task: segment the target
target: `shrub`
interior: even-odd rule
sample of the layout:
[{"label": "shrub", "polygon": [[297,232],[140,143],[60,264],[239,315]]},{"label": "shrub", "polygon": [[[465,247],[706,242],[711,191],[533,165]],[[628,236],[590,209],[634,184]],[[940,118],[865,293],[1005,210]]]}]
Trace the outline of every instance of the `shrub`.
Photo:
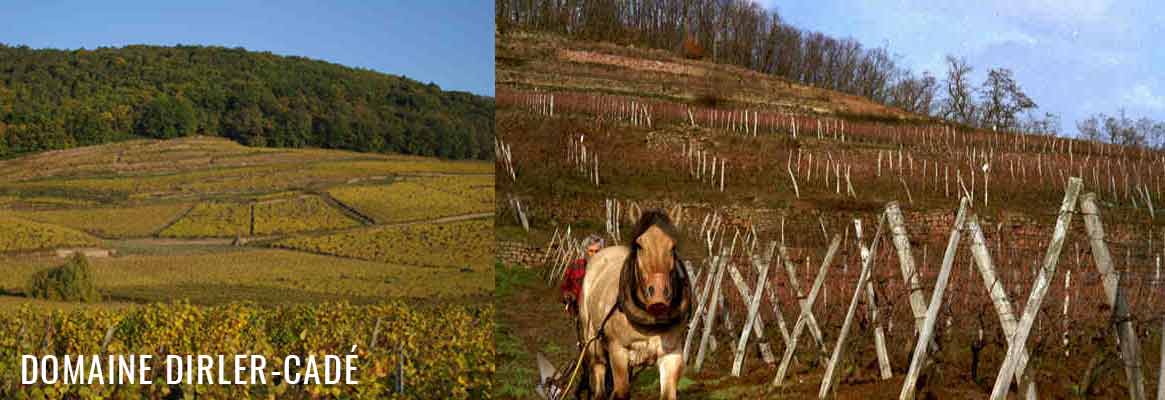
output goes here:
[{"label": "shrub", "polygon": [[703,59],[705,55],[705,51],[703,47],[695,37],[691,35],[687,35],[682,43],[683,55],[684,58],[696,60]]},{"label": "shrub", "polygon": [[100,296],[96,289],[93,276],[87,259],[80,252],[76,253],[63,265],[39,271],[32,276],[29,283],[28,292],[29,297],[57,300],[87,302],[95,302],[100,301]]}]

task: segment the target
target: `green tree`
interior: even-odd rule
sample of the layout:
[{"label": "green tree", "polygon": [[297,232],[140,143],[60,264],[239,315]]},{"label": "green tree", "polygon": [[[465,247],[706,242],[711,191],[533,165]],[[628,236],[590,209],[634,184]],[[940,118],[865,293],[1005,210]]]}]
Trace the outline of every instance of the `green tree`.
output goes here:
[{"label": "green tree", "polygon": [[28,284],[27,293],[29,297],[57,300],[87,302],[95,302],[100,301],[100,295],[97,291],[90,265],[84,255],[77,252],[63,265],[39,271],[32,275]]},{"label": "green tree", "polygon": [[193,105],[187,98],[162,95],[147,103],[136,126],[136,133],[143,136],[165,139],[191,135],[195,133],[197,122],[197,117]]},{"label": "green tree", "polygon": [[289,147],[312,146],[366,151],[440,155],[456,159],[472,153],[482,158],[492,157],[494,99],[461,92],[444,92],[434,84],[297,57],[286,57],[218,47],[182,46],[177,47],[135,46],[80,51],[38,50],[0,45],[0,119],[6,126],[3,134],[5,153],[23,153],[113,141],[131,137],[170,138],[196,134],[221,135],[248,145]]}]

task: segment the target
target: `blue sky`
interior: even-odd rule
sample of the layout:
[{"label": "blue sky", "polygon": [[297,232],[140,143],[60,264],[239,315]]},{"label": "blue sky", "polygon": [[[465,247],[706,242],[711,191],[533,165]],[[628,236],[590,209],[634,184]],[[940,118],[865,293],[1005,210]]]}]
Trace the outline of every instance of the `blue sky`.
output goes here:
[{"label": "blue sky", "polygon": [[77,49],[134,44],[174,45],[178,44],[235,46],[287,55],[297,55],[404,76],[426,83],[435,82],[444,89],[466,91],[493,96],[494,90],[494,2],[477,0],[423,1],[234,1],[212,0],[180,2],[160,1],[46,1],[21,3],[0,1],[0,43],[41,48]]},{"label": "blue sky", "polygon": [[776,8],[784,20],[797,26],[840,37],[854,37],[868,47],[885,45],[914,71],[928,70],[941,78],[945,72],[942,61],[945,54],[964,56],[975,67],[974,84],[981,84],[988,68],[1005,67],[1013,70],[1017,80],[1043,111],[1055,112],[1063,116],[1062,130],[1069,135],[1076,135],[1075,122],[1097,112],[1112,114],[1123,107],[1130,116],[1165,120],[1165,6],[1151,0],[990,0],[968,1],[936,0],[836,0],[798,1],[758,0],[768,9]]}]

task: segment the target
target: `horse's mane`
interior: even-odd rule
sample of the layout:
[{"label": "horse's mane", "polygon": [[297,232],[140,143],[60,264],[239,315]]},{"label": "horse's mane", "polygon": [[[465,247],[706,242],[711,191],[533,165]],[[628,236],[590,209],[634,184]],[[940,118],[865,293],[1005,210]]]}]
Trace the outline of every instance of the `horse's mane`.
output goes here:
[{"label": "horse's mane", "polygon": [[[686,269],[679,256],[679,235],[667,214],[661,209],[650,209],[643,212],[637,222],[628,240],[629,246],[629,253],[624,263],[620,279],[620,289],[617,306],[622,310],[629,320],[637,325],[651,329],[667,329],[689,318],[691,313],[690,300],[690,281]],[[678,294],[672,300],[669,314],[662,317],[656,317],[647,312],[645,306],[638,295],[639,280],[637,278],[638,253],[641,247],[635,240],[653,226],[658,228],[674,240],[673,257],[676,263],[672,273],[672,284]]]},{"label": "horse's mane", "polygon": [[667,214],[663,211],[659,209],[650,209],[642,213],[635,226],[628,241],[630,248],[630,255],[627,262],[633,261],[637,253],[641,246],[635,240],[653,226],[657,227],[674,240],[676,241],[676,248],[680,247],[678,242],[679,236],[675,228]]}]

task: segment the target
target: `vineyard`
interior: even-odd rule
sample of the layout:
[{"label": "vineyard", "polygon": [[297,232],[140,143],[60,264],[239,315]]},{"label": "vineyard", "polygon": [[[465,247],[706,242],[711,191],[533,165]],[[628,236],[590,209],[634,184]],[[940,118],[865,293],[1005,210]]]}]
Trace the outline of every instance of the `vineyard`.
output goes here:
[{"label": "vineyard", "polygon": [[[224,139],[193,137],[168,140],[138,140],[40,153],[0,161],[0,360],[0,398],[429,398],[480,398],[489,393],[493,364],[492,309],[487,305],[494,283],[488,266],[492,257],[492,201],[492,167],[489,163],[315,149],[249,148]],[[281,383],[247,386],[116,386],[19,386],[19,354],[123,354],[130,353],[260,353],[279,365],[286,354],[359,354],[360,386],[293,386]],[[414,180],[429,183],[423,190],[450,208],[480,211],[473,221],[443,223],[431,214],[418,214],[416,226],[386,225],[329,195],[329,191]],[[33,277],[60,264],[72,253],[86,254],[100,302],[84,304],[31,298]],[[330,237],[340,242],[326,251],[272,245]]]},{"label": "vineyard", "polygon": [[[192,304],[209,305],[242,300],[273,304],[292,304],[325,301],[343,301],[360,304],[391,298],[413,299],[454,298],[488,293],[493,283],[477,274],[468,274],[452,268],[424,268],[394,263],[341,258],[279,249],[244,249],[228,251],[218,247],[183,246],[141,254],[145,251],[124,247],[119,256],[90,259],[98,289],[109,301],[138,303],[163,302],[173,299],[188,299]],[[29,278],[37,271],[61,264],[61,259],[52,257],[0,256],[0,266],[5,272],[0,278],[0,293],[22,294]],[[50,308],[61,303],[26,300]]]},{"label": "vineyard", "polygon": [[489,220],[476,219],[467,221],[430,224],[411,224],[349,232],[325,236],[288,239],[274,243],[276,247],[361,259],[422,266],[453,267],[479,271],[487,268],[494,256],[494,240],[493,225]]},{"label": "vineyard", "polygon": [[0,252],[7,252],[36,250],[67,246],[90,246],[98,244],[98,240],[84,233],[68,228],[20,219],[0,211]]},{"label": "vineyard", "polygon": [[340,229],[358,226],[357,222],[348,218],[341,212],[330,206],[316,196],[305,196],[279,199],[287,193],[279,193],[276,197],[249,203],[201,203],[195,206],[181,218],[160,233],[164,237],[226,237],[285,234],[311,231]]},{"label": "vineyard", "polygon": [[277,200],[257,203],[254,207],[255,225],[253,234],[260,235],[280,234],[330,229],[338,229],[358,226],[359,224],[343,215],[340,211],[330,206],[318,197],[310,196],[284,200]]},{"label": "vineyard", "polygon": [[[1165,252],[1165,220],[1156,218],[1165,195],[1165,153],[1059,137],[978,130],[904,113],[849,95],[803,86],[751,71],[675,57],[672,53],[569,40],[549,34],[516,32],[498,36],[497,170],[506,172],[498,183],[496,224],[500,241],[535,254],[520,257],[535,277],[515,268],[498,269],[499,279],[528,279],[498,304],[523,304],[514,310],[499,309],[499,396],[533,398],[534,354],[543,352],[558,366],[574,360],[574,327],[558,302],[557,283],[566,264],[581,255],[577,240],[595,232],[623,245],[638,213],[649,208],[667,209],[681,233],[680,253],[689,263],[697,296],[709,300],[689,325],[681,397],[983,398],[999,392],[1000,370],[1024,372],[1041,397],[1123,397],[1158,383],[1165,290],[1160,272]],[[659,386],[650,368],[636,380],[635,396],[655,396]],[[1079,184],[1078,200],[1065,212],[1067,188]],[[1020,327],[1028,329],[1026,346],[1009,345]],[[1054,252],[1060,268],[1046,265]]]},{"label": "vineyard", "polygon": [[433,190],[443,191],[451,194],[469,199],[473,201],[492,205],[494,201],[494,180],[493,176],[442,176],[438,177],[417,178],[412,181],[417,184]]},{"label": "vineyard", "polygon": [[20,211],[15,214],[30,220],[73,228],[104,238],[119,238],[148,236],[154,234],[192,207],[184,203],[164,204],[123,207],[49,210],[41,211]]},{"label": "vineyard", "polygon": [[[371,154],[329,150],[250,148],[219,138],[192,137],[169,140],[138,140],[34,154],[0,162],[0,265],[4,265],[4,291],[10,295],[24,293],[23,283],[32,272],[55,265],[57,255],[82,249],[96,255],[97,286],[113,302],[148,302],[187,298],[201,304],[217,304],[235,299],[284,302],[278,294],[298,293],[303,302],[338,300],[363,303],[385,298],[422,298],[428,294],[454,297],[483,295],[489,291],[489,256],[492,252],[491,225],[484,221],[438,223],[442,217],[479,219],[492,211],[492,166],[484,162],[438,160],[425,157]],[[418,265],[436,265],[470,269],[414,269]],[[383,225],[388,221],[415,221],[411,226]],[[435,280],[448,283],[447,287],[427,283]]]},{"label": "vineyard", "polygon": [[226,237],[249,236],[251,232],[251,208],[249,204],[215,203],[200,203],[192,208],[183,217],[159,233],[164,237]]},{"label": "vineyard", "polygon": [[241,193],[263,193],[338,185],[349,181],[382,180],[393,175],[468,174],[487,175],[493,173],[489,163],[466,161],[445,161],[413,156],[385,155],[314,149],[259,149],[244,147],[224,139],[195,137],[165,141],[145,140],[48,152],[0,162],[0,195],[25,198],[50,197],[95,201],[145,200],[237,195]]},{"label": "vineyard", "polygon": [[[387,398],[483,398],[491,392],[494,360],[493,330],[494,312],[492,306],[443,306],[423,308],[397,303],[357,306],[341,303],[272,307],[241,303],[203,308],[182,303],[145,305],[119,311],[53,312],[47,314],[29,309],[7,310],[0,326],[0,398],[76,398],[81,399],[191,397],[228,398],[317,398],[321,396],[360,399]],[[358,385],[291,385],[281,380],[264,385],[166,385],[161,376],[153,378],[154,385],[19,385],[19,360],[21,354],[260,354],[267,357],[273,368],[281,368],[286,355],[333,354],[358,354]],[[160,357],[155,357],[154,371],[163,371]]]},{"label": "vineyard", "polygon": [[[479,212],[485,212],[493,209],[492,201],[488,203],[482,201],[486,196],[473,188],[484,186],[482,181],[473,181],[466,178],[439,181],[424,178],[416,181],[403,181],[381,186],[351,186],[332,189],[329,194],[344,203],[371,217],[379,223],[387,223],[422,220]],[[489,186],[490,194],[492,199],[492,186]],[[451,182],[451,186],[440,185]]]}]

